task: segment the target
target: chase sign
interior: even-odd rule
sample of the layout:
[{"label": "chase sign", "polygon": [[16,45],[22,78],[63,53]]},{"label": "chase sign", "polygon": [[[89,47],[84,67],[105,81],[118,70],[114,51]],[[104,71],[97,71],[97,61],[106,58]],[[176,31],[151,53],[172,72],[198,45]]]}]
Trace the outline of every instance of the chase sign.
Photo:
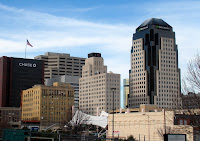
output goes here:
[{"label": "chase sign", "polygon": [[29,67],[34,68],[38,66],[34,63],[19,63],[19,66],[22,67]]}]

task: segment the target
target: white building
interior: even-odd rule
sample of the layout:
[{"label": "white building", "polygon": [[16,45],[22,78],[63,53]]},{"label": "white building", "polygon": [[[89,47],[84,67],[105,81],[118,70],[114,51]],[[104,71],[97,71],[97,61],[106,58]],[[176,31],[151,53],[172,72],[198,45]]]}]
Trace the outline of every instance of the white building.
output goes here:
[{"label": "white building", "polygon": [[[165,109],[165,110],[157,107],[157,105],[141,105],[140,108],[130,109],[124,109],[120,111],[120,110],[115,111],[114,118],[114,137],[118,137],[123,139],[127,139],[131,134],[136,140],[141,141],[163,141],[163,136],[164,135],[166,130],[166,134],[186,134],[187,141],[199,141],[200,137],[198,132],[196,135],[195,128],[190,125],[189,124],[190,118],[188,118],[184,115],[179,112],[181,111],[175,111],[171,109]],[[107,138],[112,138],[113,128],[113,114],[109,114],[108,119],[108,125]],[[187,120],[182,120],[181,116],[185,116]]]},{"label": "white building", "polygon": [[[111,72],[107,73],[107,66],[104,65],[104,61],[100,53],[90,53],[92,54],[88,54],[88,58],[86,59],[85,64],[83,67],[82,76],[79,81],[80,86],[79,87],[79,108],[85,113],[92,115],[96,115],[102,111],[109,112],[112,108],[113,110],[113,104],[116,109],[120,108],[120,74],[115,74]],[[111,90],[111,88],[115,88],[115,90]],[[113,97],[113,91],[114,93],[114,100]]]}]

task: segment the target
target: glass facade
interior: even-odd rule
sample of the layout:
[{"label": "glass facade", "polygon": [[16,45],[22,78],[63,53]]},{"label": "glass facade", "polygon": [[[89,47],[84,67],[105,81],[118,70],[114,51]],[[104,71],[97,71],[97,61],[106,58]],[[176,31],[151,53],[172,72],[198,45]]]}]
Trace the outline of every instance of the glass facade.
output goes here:
[{"label": "glass facade", "polygon": [[5,88],[0,91],[1,102],[2,101],[6,100],[6,102],[0,106],[16,107],[20,107],[21,103],[21,91],[25,89],[31,88],[33,85],[38,84],[43,84],[44,82],[44,66],[43,61],[30,59],[17,58],[7,57],[1,57],[0,60],[2,59],[4,61],[0,61],[1,63],[0,65],[3,66],[0,71],[1,76],[0,74],[1,79],[0,88],[3,86]]}]

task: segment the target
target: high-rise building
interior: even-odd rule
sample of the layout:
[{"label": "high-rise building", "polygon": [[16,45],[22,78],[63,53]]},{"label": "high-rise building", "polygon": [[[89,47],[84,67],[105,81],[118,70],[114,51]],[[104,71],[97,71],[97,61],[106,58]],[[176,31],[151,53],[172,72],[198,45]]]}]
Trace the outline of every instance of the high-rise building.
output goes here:
[{"label": "high-rise building", "polygon": [[36,85],[31,88],[26,90],[23,90],[22,95],[22,120],[25,122],[36,121],[41,122],[42,127],[51,125],[54,123],[61,123],[66,124],[72,117],[72,107],[74,104],[74,89],[69,85],[71,84],[64,83],[60,83],[56,82],[52,85],[54,86]]},{"label": "high-rise building", "polygon": [[50,86],[52,86],[54,82],[69,83],[74,89],[74,109],[75,111],[79,109],[79,78],[81,77],[77,76],[71,76],[67,75],[63,75],[61,76],[56,76],[53,78],[46,79],[45,84],[45,85]]},{"label": "high-rise building", "polygon": [[42,55],[34,57],[35,59],[40,60],[44,60],[44,77],[45,79],[52,78],[55,76],[62,75],[81,76],[82,74],[82,67],[85,63],[85,58],[73,57],[69,55],[71,54],[62,53],[58,53],[48,52],[44,54],[46,55]]},{"label": "high-rise building", "polygon": [[39,60],[28,59],[18,58],[8,57],[4,56],[0,58],[0,107],[20,107],[21,101],[21,91],[25,89],[31,88],[34,85],[39,84],[43,84],[44,82],[44,66],[43,61]]},{"label": "high-rise building", "polygon": [[136,29],[136,33],[133,35],[133,39],[131,53],[131,62],[130,83],[130,88],[129,107],[135,108],[140,106],[140,104],[155,104],[162,108],[176,108],[180,106],[180,70],[178,67],[178,50],[175,39],[175,33],[170,25],[161,19],[152,18],[145,21]]},{"label": "high-rise building", "polygon": [[[113,103],[115,108],[119,109],[120,107],[120,74],[115,74],[111,72],[107,73],[107,66],[104,65],[104,61],[100,53],[90,53],[85,61],[85,65],[83,67],[82,76],[79,80],[79,109],[88,114],[93,115],[97,115],[99,112],[104,111],[109,112],[112,108],[113,110]],[[113,97],[114,94],[114,99]]]},{"label": "high-rise building", "polygon": [[129,79],[127,78],[125,79],[123,79],[123,108],[126,108],[128,104],[128,100],[129,90]]}]

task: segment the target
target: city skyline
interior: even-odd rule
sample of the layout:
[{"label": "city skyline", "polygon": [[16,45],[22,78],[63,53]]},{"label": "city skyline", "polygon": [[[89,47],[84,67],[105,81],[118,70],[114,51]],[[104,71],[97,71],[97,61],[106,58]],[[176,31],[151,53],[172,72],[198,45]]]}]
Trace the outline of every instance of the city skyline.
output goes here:
[{"label": "city skyline", "polygon": [[1,31],[0,36],[1,51],[0,56],[20,57],[23,58],[26,44],[26,37],[33,46],[33,48],[27,47],[27,57],[32,58],[35,56],[43,54],[48,51],[62,53],[68,53],[74,56],[86,58],[88,53],[95,52],[101,53],[109,70],[121,74],[121,82],[124,78],[128,78],[128,71],[130,68],[130,55],[132,36],[138,26],[145,20],[153,17],[162,19],[171,25],[176,33],[176,40],[179,50],[179,66],[181,70],[181,78],[183,78],[187,71],[187,64],[198,51],[198,34],[200,29],[198,29],[200,6],[200,2],[196,1],[181,1],[177,2],[169,1],[168,2],[154,1],[144,2],[146,1],[136,1],[132,2],[126,1],[121,2],[119,1],[100,1],[102,2],[94,1],[92,2],[88,0],[75,2],[71,1],[67,2],[63,0],[57,2],[50,0],[48,3],[36,0],[37,1],[26,1],[22,0],[18,1],[12,1],[3,0],[0,4],[0,17],[1,21],[0,26]]}]

